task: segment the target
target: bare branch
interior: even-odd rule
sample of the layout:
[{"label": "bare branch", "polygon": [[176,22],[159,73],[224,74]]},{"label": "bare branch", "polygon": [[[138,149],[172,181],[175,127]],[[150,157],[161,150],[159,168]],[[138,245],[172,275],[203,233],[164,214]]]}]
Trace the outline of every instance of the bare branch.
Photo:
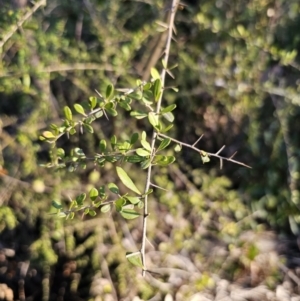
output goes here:
[{"label": "bare branch", "polygon": [[[146,195],[144,199],[144,208],[142,238],[141,248],[140,251],[142,259],[143,267],[144,267],[142,275],[145,277],[147,269],[146,267],[145,252],[146,241],[147,229],[147,219],[149,215],[148,210],[148,195]],[[165,51],[164,60],[166,67],[168,64],[171,42],[173,34],[174,21],[177,8],[178,0],[172,0],[172,4],[169,21],[168,28],[168,33]],[[145,190],[145,194],[149,189],[151,184],[151,179],[152,165],[150,164],[148,168],[146,182],[144,192]],[[155,145],[158,135],[156,131],[153,131],[151,142],[151,157],[153,157],[155,150]],[[156,113],[159,114],[161,107],[162,98],[164,89],[162,92],[158,100],[156,108]],[[166,73],[166,69],[164,67],[161,73],[161,84],[163,88],[165,84]]]},{"label": "bare branch", "polygon": [[225,147],[225,146],[220,149],[217,153],[211,153],[204,151],[186,143],[180,141],[168,136],[161,133],[158,133],[158,136],[165,138],[167,138],[174,142],[175,142],[184,146],[192,149],[201,154],[203,152],[204,152],[209,156],[219,158],[220,160],[224,160],[240,165],[249,168],[253,168],[239,161],[234,160],[230,158],[224,157],[217,154]]}]

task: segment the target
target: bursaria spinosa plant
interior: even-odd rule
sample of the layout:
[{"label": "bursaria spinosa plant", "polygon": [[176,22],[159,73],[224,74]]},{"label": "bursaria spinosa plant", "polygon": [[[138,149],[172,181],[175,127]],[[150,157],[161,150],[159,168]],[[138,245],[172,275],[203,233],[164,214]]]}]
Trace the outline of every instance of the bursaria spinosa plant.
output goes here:
[{"label": "bursaria spinosa plant", "polygon": [[[84,215],[94,216],[98,214],[104,214],[114,210],[126,219],[142,218],[143,222],[142,231],[142,238],[140,250],[132,253],[127,253],[127,259],[133,264],[142,268],[144,276],[147,271],[145,256],[145,250],[147,234],[147,220],[149,216],[148,201],[154,189],[162,188],[152,184],[152,166],[165,167],[175,162],[175,156],[168,154],[167,149],[174,146],[177,153],[183,147],[188,147],[201,155],[203,163],[209,162],[211,157],[219,158],[221,168],[224,160],[247,167],[244,163],[234,160],[232,156],[223,158],[220,154],[224,147],[214,153],[210,153],[196,147],[202,136],[192,146],[173,138],[168,134],[174,123],[174,116],[172,112],[176,109],[176,104],[163,106],[163,97],[166,89],[165,80],[167,74],[172,75],[171,71],[175,66],[168,67],[169,56],[172,38],[174,31],[174,20],[178,5],[177,1],[173,0],[168,23],[164,27],[167,32],[167,38],[162,63],[163,67],[161,73],[155,68],[151,68],[151,79],[147,82],[138,79],[135,86],[128,89],[116,89],[111,83],[106,87],[106,91],[102,94],[96,90],[95,96],[91,96],[87,102],[82,104],[76,103],[72,109],[67,106],[63,108],[64,118],[62,124],[51,124],[50,129],[43,132],[40,139],[50,143],[52,147],[51,154],[51,162],[43,165],[49,168],[62,169],[67,168],[71,173],[80,167],[84,168],[90,160],[98,168],[103,168],[107,162],[115,166],[116,175],[128,190],[126,193],[122,193],[116,183],[102,183],[102,187],[94,187],[88,192],[83,192],[70,202],[69,208],[65,208],[58,200],[51,202],[56,209],[59,216],[73,219],[78,212]],[[138,119],[145,119],[153,129],[151,137],[144,131],[131,133],[130,139],[124,141],[114,135],[107,140],[103,139],[99,142],[99,151],[91,158],[86,156],[82,148],[76,147],[71,150],[70,154],[66,154],[65,149],[57,147],[57,142],[63,135],[71,136],[78,132],[94,134],[93,122],[100,118],[113,118],[123,110],[130,112],[130,117]],[[131,178],[128,166],[130,164],[139,165],[146,173],[146,182],[142,192]],[[177,90],[174,86],[172,89]]]}]

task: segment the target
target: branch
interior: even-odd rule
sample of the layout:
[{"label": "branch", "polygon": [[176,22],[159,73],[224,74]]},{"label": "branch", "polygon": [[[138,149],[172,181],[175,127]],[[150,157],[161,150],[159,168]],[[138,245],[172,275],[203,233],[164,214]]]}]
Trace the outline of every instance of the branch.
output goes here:
[{"label": "branch", "polygon": [[46,4],[46,0],[40,0],[33,6],[31,10],[30,10],[24,15],[22,19],[17,22],[17,24],[12,26],[9,32],[5,34],[0,42],[0,48],[7,42],[18,29],[19,28],[23,25],[23,23],[31,17],[39,7],[47,5]]},{"label": "branch", "polygon": [[209,156],[218,158],[222,163],[222,160],[224,160],[240,165],[251,169],[252,167],[249,166],[239,161],[233,160],[232,158],[235,154],[228,158],[226,157],[220,156],[219,154],[225,147],[224,145],[220,150],[215,153],[210,153],[197,148],[193,145],[188,144],[180,141],[168,136],[161,133],[158,133],[158,136],[170,139],[170,140],[188,148],[190,148],[201,154],[204,153]]},{"label": "branch", "polygon": [[[147,193],[151,185],[151,179],[152,165],[150,164],[148,168],[146,182],[144,191],[146,195],[144,199],[144,208],[143,221],[142,240],[140,252],[143,266],[143,271],[142,275],[145,276],[147,270],[146,266],[145,253],[146,238],[147,230],[147,219],[149,215],[148,210],[148,195]],[[177,4],[178,0],[172,0],[172,4],[168,27],[168,35],[166,45],[165,53],[164,57],[165,65],[166,67],[168,64],[169,57],[171,42],[173,33],[174,21],[178,3]],[[155,145],[158,135],[154,129],[152,136],[151,143],[151,158],[153,158],[155,151]],[[162,98],[164,89],[162,92],[156,106],[156,113],[159,114],[161,107]],[[163,68],[161,75],[161,84],[163,88],[165,84],[166,68]]]}]

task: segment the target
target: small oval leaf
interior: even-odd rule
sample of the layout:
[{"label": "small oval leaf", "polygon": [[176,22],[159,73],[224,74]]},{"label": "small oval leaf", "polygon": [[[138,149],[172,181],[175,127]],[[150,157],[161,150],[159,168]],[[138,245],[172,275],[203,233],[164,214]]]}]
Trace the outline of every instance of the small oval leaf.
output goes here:
[{"label": "small oval leaf", "polygon": [[65,106],[64,109],[64,114],[67,120],[71,121],[72,119],[72,114],[71,109],[67,106]]},{"label": "small oval leaf", "polygon": [[83,115],[86,116],[84,109],[80,104],[74,104],[74,108],[78,113]]},{"label": "small oval leaf", "polygon": [[92,198],[90,199],[94,201],[98,196],[99,194],[97,189],[96,188],[92,188],[89,193],[89,197]]}]

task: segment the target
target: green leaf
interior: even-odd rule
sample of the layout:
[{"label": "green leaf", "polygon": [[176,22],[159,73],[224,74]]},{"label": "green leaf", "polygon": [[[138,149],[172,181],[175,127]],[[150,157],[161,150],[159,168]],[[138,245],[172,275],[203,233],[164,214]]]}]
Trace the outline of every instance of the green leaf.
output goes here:
[{"label": "green leaf", "polygon": [[134,219],[140,216],[140,214],[134,210],[132,209],[125,209],[121,211],[120,214],[121,214],[123,218],[128,219]]},{"label": "green leaf", "polygon": [[120,167],[116,167],[116,170],[119,177],[122,182],[125,186],[138,194],[142,194],[133,182],[125,171]]},{"label": "green leaf", "polygon": [[115,117],[116,116],[118,115],[117,111],[113,108],[107,108],[106,110],[110,115]]},{"label": "green leaf", "polygon": [[169,144],[170,144],[171,140],[172,139],[166,138],[162,140],[157,150],[158,151],[165,149]]},{"label": "green leaf", "polygon": [[152,84],[150,83],[148,83],[144,85],[143,90],[146,91],[150,90],[152,86]]},{"label": "green leaf", "polygon": [[54,200],[52,202],[52,206],[57,209],[59,210],[63,208],[62,205]]},{"label": "green leaf", "polygon": [[147,117],[147,113],[145,113],[141,111],[132,111],[130,114],[130,116],[135,117],[137,119],[142,119],[146,117]]},{"label": "green leaf", "polygon": [[126,203],[126,200],[124,198],[120,198],[116,200],[115,203],[116,209],[118,212],[122,211],[123,207]]},{"label": "green leaf", "polygon": [[144,160],[143,159],[141,156],[135,155],[130,155],[132,156],[127,156],[126,159],[127,162],[134,163],[138,163]]},{"label": "green leaf", "polygon": [[81,105],[76,103],[75,105],[74,103],[74,108],[78,113],[83,115],[86,116],[84,109]]},{"label": "green leaf", "polygon": [[171,104],[173,105],[169,105],[168,107],[162,109],[161,112],[162,113],[167,113],[172,111],[176,108],[176,104]]},{"label": "green leaf", "polygon": [[141,140],[146,140],[147,136],[146,132],[144,131],[143,131],[141,136]]},{"label": "green leaf", "polygon": [[117,144],[117,137],[114,135],[113,135],[110,140],[112,145],[113,146]]},{"label": "green leaf", "polygon": [[151,68],[151,74],[152,78],[156,80],[156,79],[160,79],[160,75],[156,68]]},{"label": "green leaf", "polygon": [[106,100],[110,101],[114,96],[114,88],[112,84],[110,84],[107,86],[106,93]]},{"label": "green leaf", "polygon": [[150,155],[151,153],[148,151],[142,148],[138,148],[137,150],[136,148],[136,154],[142,157],[146,157]]},{"label": "green leaf", "polygon": [[132,264],[135,266],[137,266],[143,268],[142,260],[141,255],[141,253],[139,252],[131,253],[133,252],[127,252],[126,255],[127,260]]},{"label": "green leaf", "polygon": [[58,148],[56,152],[56,155],[61,158],[64,158],[65,157],[65,153],[64,149],[60,148]]},{"label": "green leaf", "polygon": [[109,190],[115,194],[119,194],[119,189],[117,185],[113,183],[109,183],[108,186]]},{"label": "green leaf", "polygon": [[80,194],[80,195],[76,197],[76,202],[78,206],[84,205],[83,204],[83,203],[86,198],[86,194],[84,193]]},{"label": "green leaf", "polygon": [[200,153],[203,164],[206,163],[210,162],[210,160],[209,156],[206,152],[202,151]]},{"label": "green leaf", "polygon": [[149,167],[151,163],[151,159],[148,159],[142,162],[141,163],[141,168],[144,169],[148,168]]},{"label": "green leaf", "polygon": [[96,211],[91,209],[89,211],[89,215],[93,217],[96,216]]},{"label": "green leaf", "polygon": [[173,124],[171,124],[161,130],[162,133],[168,132],[173,126]]},{"label": "green leaf", "polygon": [[120,107],[124,108],[126,111],[131,111],[131,106],[125,101],[120,101],[119,103]]},{"label": "green leaf", "polygon": [[64,109],[64,114],[67,120],[71,121],[72,119],[72,114],[71,109],[67,106],[65,106]]},{"label": "green leaf", "polygon": [[136,204],[140,202],[140,198],[138,197],[134,197],[126,196],[125,199],[126,197],[126,201],[127,199],[130,203],[135,205]]},{"label": "green leaf", "polygon": [[182,148],[182,145],[181,144],[177,144],[174,149],[176,153],[177,152],[180,152]]},{"label": "green leaf", "polygon": [[93,96],[91,97],[89,97],[89,105],[91,109],[94,109],[97,105],[97,98]]},{"label": "green leaf", "polygon": [[159,122],[158,116],[155,114],[157,113],[151,112],[148,113],[148,118],[150,123],[154,128],[158,126]]},{"label": "green leaf", "polygon": [[101,110],[95,113],[95,117],[98,118],[102,117],[104,113],[103,114],[103,110]]},{"label": "green leaf", "polygon": [[76,133],[76,129],[75,128],[71,128],[69,132],[71,134],[69,135],[74,135]]},{"label": "green leaf", "polygon": [[93,133],[94,131],[92,126],[88,124],[83,123],[83,127],[90,133]]},{"label": "green leaf", "polygon": [[99,144],[101,154],[102,153],[106,150],[107,145],[105,140],[103,139],[102,138]]},{"label": "green leaf", "polygon": [[130,139],[130,144],[132,145],[136,143],[139,137],[139,134],[137,133],[133,133]]},{"label": "green leaf", "polygon": [[89,193],[89,197],[92,198],[90,199],[94,201],[96,198],[97,200],[97,198],[99,194],[97,189],[96,188],[92,188]]},{"label": "green leaf", "polygon": [[153,89],[153,93],[155,101],[157,102],[159,99],[161,94],[162,86],[160,78],[159,78],[155,80],[152,88]]},{"label": "green leaf", "polygon": [[138,203],[138,208],[140,209],[144,208],[144,203],[145,202],[141,201]]},{"label": "green leaf", "polygon": [[100,210],[101,212],[105,213],[109,211],[111,207],[111,205],[109,204],[105,204],[107,205],[103,205]]},{"label": "green leaf", "polygon": [[45,138],[50,139],[55,139],[56,138],[52,132],[48,131],[44,131],[42,134]]},{"label": "green leaf", "polygon": [[156,155],[153,161],[154,164],[157,164],[161,166],[168,166],[168,165],[173,163],[175,161],[175,157],[174,156],[170,156]]},{"label": "green leaf", "polygon": [[173,122],[174,120],[174,115],[170,112],[166,112],[168,113],[164,113],[162,116],[167,120],[170,122]]},{"label": "green leaf", "polygon": [[144,148],[145,149],[149,151],[150,153],[151,151],[151,147],[149,143],[145,140],[142,140],[140,141],[142,145]]}]

